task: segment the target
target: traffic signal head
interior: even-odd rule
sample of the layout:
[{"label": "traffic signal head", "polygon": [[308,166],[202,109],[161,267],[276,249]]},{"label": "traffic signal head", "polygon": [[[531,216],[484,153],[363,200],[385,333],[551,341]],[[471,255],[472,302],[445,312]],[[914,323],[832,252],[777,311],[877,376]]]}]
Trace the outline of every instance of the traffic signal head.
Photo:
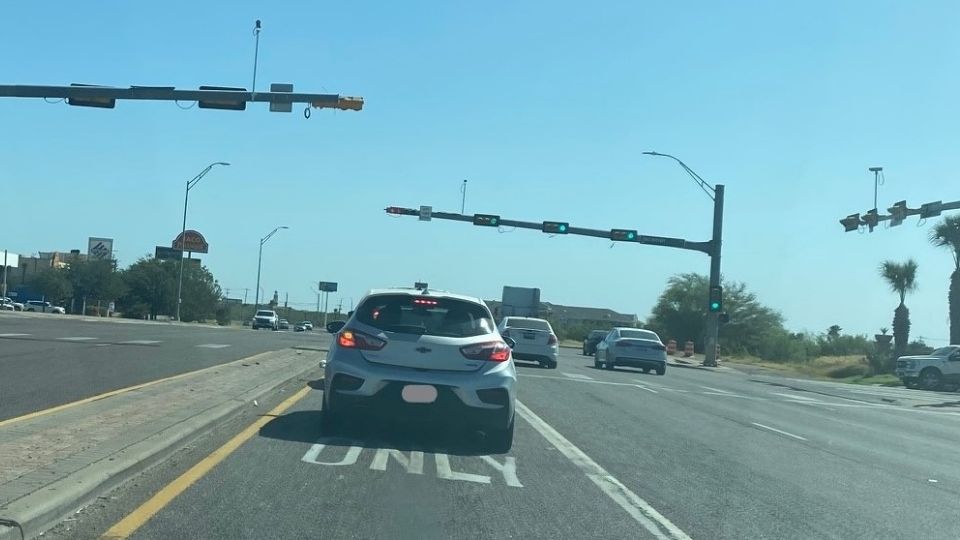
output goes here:
[{"label": "traffic signal head", "polygon": [[386,213],[394,215],[419,215],[419,210],[392,206],[385,209]]},{"label": "traffic signal head", "polygon": [[920,215],[921,219],[939,216],[942,210],[942,201],[935,201],[937,202],[926,203],[922,205],[920,211]]},{"label": "traffic signal head", "polygon": [[891,217],[890,222],[891,227],[901,225],[907,215],[907,211],[906,200],[895,202],[892,207],[888,208],[888,211]]},{"label": "traffic signal head", "polygon": [[636,241],[637,237],[637,232],[634,230],[616,229],[612,229],[610,233],[610,239],[614,241],[627,241],[629,242]]},{"label": "traffic signal head", "polygon": [[[207,99],[201,99],[197,101],[198,108],[210,109],[233,110],[246,110],[246,98],[230,100],[209,98]],[[200,86],[199,90],[227,91],[242,92],[246,92],[246,88],[232,87],[206,86]]]},{"label": "traffic signal head", "polygon": [[721,324],[725,324],[729,322],[730,318],[729,314],[725,312],[724,313],[720,313],[719,317],[719,321]]},{"label": "traffic signal head", "polygon": [[500,223],[500,216],[496,215],[479,214],[475,214],[473,220],[474,225],[483,226],[498,227]]},{"label": "traffic signal head", "polygon": [[861,222],[859,213],[855,213],[847,216],[847,217],[840,220],[840,223],[844,226],[845,232],[849,232],[857,230],[859,227]]},{"label": "traffic signal head", "polygon": [[711,286],[709,289],[708,308],[709,312],[717,313],[722,311],[722,287],[718,286]]},{"label": "traffic signal head", "polygon": [[542,225],[542,230],[544,233],[557,234],[568,234],[569,224],[565,222],[560,222],[544,221]]},{"label": "traffic signal head", "polygon": [[874,208],[865,213],[862,218],[863,223],[867,225],[872,233],[874,228],[878,225],[879,221],[879,216],[878,212],[876,208]]}]

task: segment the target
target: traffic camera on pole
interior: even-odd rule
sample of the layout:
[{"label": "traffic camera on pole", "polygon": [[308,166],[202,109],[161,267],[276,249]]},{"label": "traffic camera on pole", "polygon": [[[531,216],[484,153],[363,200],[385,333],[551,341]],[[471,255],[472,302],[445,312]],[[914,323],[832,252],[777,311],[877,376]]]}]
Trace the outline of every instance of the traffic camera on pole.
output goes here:
[{"label": "traffic camera on pole", "polygon": [[637,240],[637,230],[616,229],[612,229],[610,233],[610,239],[614,241],[621,241],[632,242]]},{"label": "traffic camera on pole", "polygon": [[722,287],[718,286],[712,286],[709,290],[708,308],[710,313],[718,313],[722,311]]},{"label": "traffic camera on pole", "polygon": [[566,222],[562,222],[544,221],[542,225],[542,230],[544,233],[557,234],[567,234],[569,229],[569,224]]}]

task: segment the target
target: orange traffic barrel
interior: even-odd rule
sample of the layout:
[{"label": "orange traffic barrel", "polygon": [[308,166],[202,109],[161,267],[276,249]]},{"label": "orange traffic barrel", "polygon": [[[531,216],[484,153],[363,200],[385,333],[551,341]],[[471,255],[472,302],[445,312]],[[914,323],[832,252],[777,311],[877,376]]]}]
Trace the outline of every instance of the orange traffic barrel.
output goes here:
[{"label": "orange traffic barrel", "polygon": [[692,357],[694,353],[694,343],[691,341],[686,341],[685,343],[684,354],[685,357]]}]

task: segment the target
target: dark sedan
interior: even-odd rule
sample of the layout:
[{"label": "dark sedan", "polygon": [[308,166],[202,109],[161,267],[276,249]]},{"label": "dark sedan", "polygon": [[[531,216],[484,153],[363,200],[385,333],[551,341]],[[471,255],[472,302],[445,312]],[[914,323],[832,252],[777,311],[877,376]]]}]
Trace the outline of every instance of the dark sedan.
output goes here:
[{"label": "dark sedan", "polygon": [[597,344],[604,339],[608,332],[604,330],[594,330],[589,333],[587,337],[583,341],[583,350],[582,354],[586,356],[592,356],[596,351]]}]

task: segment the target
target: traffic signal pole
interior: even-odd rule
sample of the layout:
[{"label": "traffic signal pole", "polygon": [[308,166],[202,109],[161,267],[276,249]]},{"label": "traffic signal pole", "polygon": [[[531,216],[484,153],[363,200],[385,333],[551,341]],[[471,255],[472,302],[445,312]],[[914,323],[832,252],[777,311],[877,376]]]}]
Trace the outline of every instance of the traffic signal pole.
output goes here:
[{"label": "traffic signal pole", "polygon": [[[718,183],[714,188],[713,236],[711,241],[709,287],[721,287],[721,259],[724,192],[724,185]],[[706,324],[705,353],[704,366],[717,366],[717,350],[719,331],[719,322],[720,312],[708,309]]]}]

